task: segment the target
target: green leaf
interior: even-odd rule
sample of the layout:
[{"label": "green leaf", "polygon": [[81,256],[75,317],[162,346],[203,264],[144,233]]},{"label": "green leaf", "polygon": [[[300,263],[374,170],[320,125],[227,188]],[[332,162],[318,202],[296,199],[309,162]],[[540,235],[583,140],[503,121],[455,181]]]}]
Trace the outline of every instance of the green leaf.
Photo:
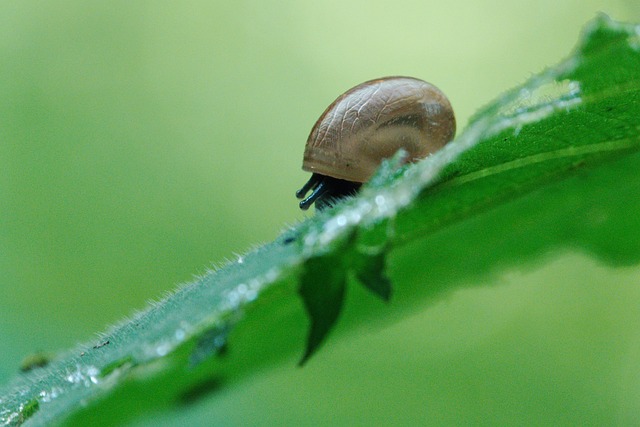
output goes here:
[{"label": "green leaf", "polygon": [[348,236],[344,242],[341,249],[319,256],[308,259],[303,266],[303,272],[300,278],[300,293],[311,323],[305,352],[299,364],[303,365],[316,351],[336,322],[342,308],[349,275],[352,273],[361,284],[385,301],[389,301],[391,294],[391,284],[385,273],[385,266],[386,246],[375,246],[369,237],[367,232],[363,231],[358,240],[359,244],[354,246],[355,234]]},{"label": "green leaf", "polygon": [[373,255],[361,255],[358,260],[360,265],[356,271],[356,277],[364,286],[385,301],[390,301],[392,290],[391,282],[385,273],[386,262],[386,257],[384,252]]},{"label": "green leaf", "polygon": [[305,270],[301,277],[300,293],[310,318],[311,323],[306,350],[300,362],[302,366],[316,350],[335,323],[342,308],[347,280],[345,267],[337,256],[324,256],[309,259],[305,264]]},{"label": "green leaf", "polygon": [[[0,425],[42,425],[66,421],[80,425],[123,423],[144,413],[170,408],[182,408],[202,396],[245,378],[272,364],[294,364],[308,337],[305,359],[316,350],[338,317],[351,274],[383,298],[392,292],[386,275],[394,280],[394,297],[391,305],[346,304],[331,338],[371,320],[382,322],[416,308],[425,309],[437,294],[473,283],[474,277],[540,257],[557,247],[582,249],[613,265],[637,264],[640,259],[640,240],[637,213],[640,209],[640,27],[618,23],[601,16],[588,25],[573,55],[505,94],[477,113],[457,140],[423,162],[399,170],[385,165],[375,181],[355,197],[296,226],[277,239],[198,279],[102,334],[97,341],[80,345],[39,368],[20,374],[0,391]],[[390,255],[394,258],[394,275],[384,269]]]}]

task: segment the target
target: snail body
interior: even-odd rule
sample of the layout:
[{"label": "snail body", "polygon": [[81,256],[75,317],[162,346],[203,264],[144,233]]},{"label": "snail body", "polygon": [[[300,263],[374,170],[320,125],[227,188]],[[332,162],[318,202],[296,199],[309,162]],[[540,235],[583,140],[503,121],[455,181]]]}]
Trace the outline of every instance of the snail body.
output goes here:
[{"label": "snail body", "polygon": [[[314,125],[306,143],[302,169],[312,173],[312,177],[295,195],[301,200],[300,209],[306,209],[315,202],[318,210],[331,205],[331,200],[355,193],[364,182],[368,181],[383,160],[391,157],[400,149],[404,149],[408,154],[406,162],[415,162],[440,149],[454,137],[456,127],[454,113],[446,96],[436,87],[424,81],[408,77],[388,77],[365,82],[349,90],[335,100],[324,112]],[[313,191],[308,197],[304,198],[309,190]]]}]

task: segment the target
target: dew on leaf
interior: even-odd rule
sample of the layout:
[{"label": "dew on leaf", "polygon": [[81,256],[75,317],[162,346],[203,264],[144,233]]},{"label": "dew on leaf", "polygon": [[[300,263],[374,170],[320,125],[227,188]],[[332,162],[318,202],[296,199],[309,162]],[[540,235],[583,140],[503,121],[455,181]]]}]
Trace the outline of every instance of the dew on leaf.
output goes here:
[{"label": "dew on leaf", "polygon": [[169,343],[164,343],[157,345],[155,348],[155,352],[157,356],[162,357],[167,355],[170,351],[172,347]]},{"label": "dew on leaf", "polygon": [[515,99],[500,108],[499,113],[506,118],[512,118],[517,126],[520,117],[525,113],[539,115],[541,119],[555,110],[567,110],[574,107],[582,102],[580,95],[581,91],[579,82],[569,79],[565,79],[560,81],[552,80],[534,87],[526,87],[521,89]]},{"label": "dew on leaf", "polygon": [[42,402],[47,403],[54,400],[63,392],[62,388],[55,386],[48,390],[41,390],[38,394],[39,397]]}]

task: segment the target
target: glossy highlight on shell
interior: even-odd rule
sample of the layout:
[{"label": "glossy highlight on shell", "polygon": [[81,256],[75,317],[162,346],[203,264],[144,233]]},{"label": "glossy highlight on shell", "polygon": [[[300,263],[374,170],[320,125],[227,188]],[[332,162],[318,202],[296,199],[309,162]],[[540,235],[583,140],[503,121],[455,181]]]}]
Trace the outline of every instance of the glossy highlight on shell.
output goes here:
[{"label": "glossy highlight on shell", "polygon": [[312,178],[295,194],[302,199],[310,189],[313,193],[299,204],[303,210],[315,202],[318,209],[331,205],[331,200],[355,193],[361,185],[373,175],[383,159],[391,157],[401,148],[408,152],[407,161],[412,162],[419,160],[440,149],[454,137],[456,127],[454,113],[446,96],[436,87],[424,81],[408,77],[388,77],[365,82],[351,89],[336,99],[324,112],[313,127],[306,144],[302,169],[313,173]]}]

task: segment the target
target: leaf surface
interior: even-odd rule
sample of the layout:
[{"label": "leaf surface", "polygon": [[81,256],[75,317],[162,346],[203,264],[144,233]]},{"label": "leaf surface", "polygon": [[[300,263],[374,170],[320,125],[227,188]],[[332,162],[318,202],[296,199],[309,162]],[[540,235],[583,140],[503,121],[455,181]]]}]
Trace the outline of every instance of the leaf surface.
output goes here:
[{"label": "leaf surface", "polygon": [[[118,423],[160,409],[174,408],[276,363],[290,363],[302,353],[306,361],[337,322],[342,332],[371,320],[373,314],[390,319],[416,307],[426,307],[440,292],[453,290],[472,277],[539,257],[555,247],[580,248],[613,265],[636,265],[640,257],[640,175],[640,27],[618,23],[601,16],[588,25],[574,53],[565,60],[510,91],[478,112],[454,142],[419,164],[398,169],[393,161],[386,162],[360,195],[291,228],[279,238],[202,277],[105,332],[98,340],[77,347],[42,366],[19,375],[0,391],[0,425],[44,425],[65,420],[78,425]],[[390,305],[374,306],[363,298],[362,305],[343,305],[344,293],[350,291],[353,277],[385,300],[392,295]],[[393,275],[384,270],[390,255],[394,257]],[[340,311],[350,313],[341,324]]]}]

